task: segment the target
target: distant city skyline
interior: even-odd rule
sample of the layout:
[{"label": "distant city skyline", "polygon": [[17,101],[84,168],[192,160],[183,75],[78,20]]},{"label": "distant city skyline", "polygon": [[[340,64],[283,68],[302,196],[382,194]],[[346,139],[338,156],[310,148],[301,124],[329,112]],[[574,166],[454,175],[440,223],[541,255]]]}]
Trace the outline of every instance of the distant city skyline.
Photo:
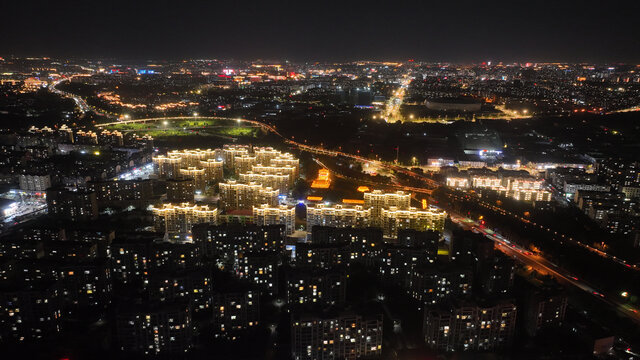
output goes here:
[{"label": "distant city skyline", "polygon": [[111,57],[130,59],[234,58],[239,59],[290,59],[294,61],[401,60],[460,62],[467,63],[487,61],[520,62],[528,61],[597,62],[640,62],[640,33],[634,16],[640,9],[638,2],[624,1],[575,1],[526,3],[501,1],[486,4],[468,1],[431,3],[418,1],[305,3],[282,1],[211,3],[155,1],[121,2],[117,1],[84,3],[27,1],[4,4],[6,16],[0,26],[0,50],[4,56]]}]

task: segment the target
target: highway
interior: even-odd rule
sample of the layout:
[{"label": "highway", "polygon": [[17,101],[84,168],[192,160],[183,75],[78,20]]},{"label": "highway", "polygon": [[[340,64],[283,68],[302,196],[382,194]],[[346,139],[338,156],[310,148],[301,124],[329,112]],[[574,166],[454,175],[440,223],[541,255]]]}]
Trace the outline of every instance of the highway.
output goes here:
[{"label": "highway", "polygon": [[394,122],[398,120],[402,120],[402,117],[400,113],[400,109],[404,100],[405,94],[406,96],[406,91],[412,79],[409,75],[404,75],[400,83],[400,87],[395,91],[394,90],[393,95],[386,104],[383,117],[386,122]]},{"label": "highway", "polygon": [[[333,150],[329,150],[322,147],[303,144],[286,137],[279,132],[276,127],[259,121],[239,118],[219,117],[191,117],[185,116],[183,117],[164,117],[140,119],[133,119],[99,124],[95,125],[100,128],[119,124],[140,123],[164,121],[177,120],[192,120],[196,119],[211,120],[220,120],[235,121],[239,123],[246,123],[259,126],[281,138],[287,144],[294,146],[303,151],[318,154],[331,156],[335,157],[340,156],[365,163],[368,163],[395,171],[425,182],[429,188],[434,188],[440,185],[437,182],[430,178],[416,173],[401,166],[370,159],[357,155]],[[430,189],[411,187],[404,187],[408,190],[425,193],[430,191]]]},{"label": "highway", "polygon": [[560,237],[562,241],[566,241],[583,248],[602,257],[614,262],[631,270],[640,271],[640,267],[638,264],[634,264],[626,260],[601,250],[572,237],[559,232],[529,219],[519,214],[509,211],[490,203],[477,199],[473,199],[467,195],[464,199],[463,198],[454,194],[450,194],[449,196],[458,200],[466,200],[469,201],[474,200],[479,205],[485,208],[498,213],[504,216],[509,216],[522,222],[541,229]]},{"label": "highway", "polygon": [[616,293],[612,296],[607,296],[582,280],[562,269],[546,259],[523,248],[509,241],[501,235],[493,231],[482,226],[475,221],[466,217],[450,213],[451,220],[466,230],[481,234],[495,242],[498,249],[509,256],[514,258],[524,264],[542,273],[550,274],[555,277],[557,281],[563,284],[576,287],[617,310],[621,314],[633,320],[640,324],[640,310],[631,307],[615,299]]},{"label": "highway", "polygon": [[91,111],[95,112],[99,116],[109,117],[110,116],[88,105],[84,99],[77,95],[57,89],[57,86],[64,82],[68,81],[79,75],[74,75],[69,77],[58,80],[52,83],[49,87],[50,91],[61,96],[73,99],[80,110],[84,114]]}]

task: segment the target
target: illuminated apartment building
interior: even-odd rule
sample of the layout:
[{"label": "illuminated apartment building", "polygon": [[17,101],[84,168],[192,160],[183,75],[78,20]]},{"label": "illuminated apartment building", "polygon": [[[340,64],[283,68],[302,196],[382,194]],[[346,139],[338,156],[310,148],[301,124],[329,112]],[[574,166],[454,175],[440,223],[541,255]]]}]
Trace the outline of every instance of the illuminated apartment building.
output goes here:
[{"label": "illuminated apartment building", "polygon": [[386,193],[380,190],[374,190],[373,192],[364,192],[364,208],[371,208],[371,213],[375,225],[382,226],[382,209],[386,208],[395,207],[400,210],[406,210],[410,208],[411,194],[402,191],[398,191],[394,193]]},{"label": "illuminated apartment building", "polygon": [[469,179],[467,178],[452,177],[448,177],[446,180],[446,185],[450,187],[459,188],[469,188]]},{"label": "illuminated apartment building", "polygon": [[181,157],[175,155],[169,156],[161,155],[153,156],[152,162],[157,169],[159,177],[164,178],[178,178],[180,175],[180,169],[182,161]]},{"label": "illuminated apartment building", "polygon": [[211,158],[206,160],[200,161],[198,167],[205,169],[205,181],[209,182],[210,181],[219,181],[223,179],[223,161]]},{"label": "illuminated apartment building", "polygon": [[116,130],[112,132],[108,130],[103,130],[99,135],[99,142],[101,145],[104,144],[109,144],[115,146],[123,146],[124,144],[123,134],[120,132]]},{"label": "illuminated apartment building", "polygon": [[282,194],[287,194],[290,182],[290,174],[278,174],[256,173],[250,172],[240,173],[239,177],[241,182],[246,183],[256,182],[264,187],[271,187],[272,189],[276,189]]},{"label": "illuminated apartment building", "polygon": [[279,191],[268,187],[266,188],[259,184],[255,183],[244,184],[233,181],[224,182],[219,184],[220,190],[220,199],[224,209],[250,209],[254,206],[258,206],[264,204],[274,206],[278,204],[278,199]]},{"label": "illuminated apartment building", "polygon": [[266,165],[270,164],[272,159],[279,157],[281,154],[281,152],[270,147],[266,147],[264,148],[255,148],[254,150],[254,154],[256,158],[257,162],[257,164],[262,164]]},{"label": "illuminated apartment building", "polygon": [[174,150],[169,152],[166,156],[173,156],[182,158],[182,167],[198,166],[201,161],[205,161],[216,157],[215,150],[209,149],[204,150],[198,149],[186,149],[184,150]]},{"label": "illuminated apartment building", "polygon": [[395,207],[391,207],[388,209],[382,209],[382,227],[385,235],[395,237],[400,229],[411,229],[421,231],[431,230],[443,232],[444,225],[447,214],[445,211],[434,208],[429,208],[425,210],[421,210],[411,207],[405,210],[402,210]]},{"label": "illuminated apartment building", "polygon": [[516,191],[523,190],[541,190],[544,186],[544,180],[531,179],[523,178],[506,178],[504,182],[507,189]]},{"label": "illuminated apartment building", "polygon": [[249,154],[249,146],[233,145],[225,145],[222,150],[224,158],[225,165],[230,168],[235,168],[235,161],[234,163],[235,158],[243,155],[248,156]]},{"label": "illuminated apartment building", "polygon": [[266,225],[285,225],[287,234],[292,234],[295,229],[295,207],[289,207],[285,205],[275,206],[271,206],[267,204],[263,204],[258,207],[253,207],[254,224],[261,226]]},{"label": "illuminated apartment building", "polygon": [[233,165],[234,173],[237,175],[251,171],[253,166],[258,164],[255,156],[245,155],[241,156],[236,156],[234,159],[234,167]]},{"label": "illuminated apartment building", "polygon": [[488,188],[497,189],[502,187],[502,179],[492,176],[475,176],[471,178],[471,183],[473,188]]},{"label": "illuminated apartment building", "polygon": [[194,189],[197,190],[204,191],[205,187],[205,183],[206,177],[204,168],[189,167],[187,168],[181,168],[180,173],[181,177],[188,178],[192,178],[194,183]]},{"label": "illuminated apartment building", "polygon": [[271,160],[269,164],[275,167],[282,167],[293,168],[295,171],[293,178],[298,178],[298,170],[300,165],[299,163],[299,159],[295,158],[291,153],[285,153]]},{"label": "illuminated apartment building", "polygon": [[217,218],[218,210],[214,208],[212,209],[205,205],[194,205],[190,203],[183,203],[179,204],[164,204],[160,207],[152,207],[156,230],[170,234],[189,234],[194,224],[204,223],[217,224]]},{"label": "illuminated apartment building", "polygon": [[291,166],[267,166],[259,164],[252,166],[251,170],[253,173],[257,173],[261,174],[263,173],[275,175],[282,174],[289,174],[289,186],[293,186],[294,183],[297,178],[298,168]]},{"label": "illuminated apartment building", "polygon": [[499,193],[504,196],[512,198],[516,200],[525,201],[551,201],[552,195],[551,191],[539,190],[500,190]]},{"label": "illuminated apartment building", "polygon": [[347,207],[338,204],[333,206],[322,204],[316,204],[315,206],[311,205],[307,206],[307,229],[311,230],[313,226],[319,225],[321,226],[344,227],[357,227],[359,228],[371,226],[372,217],[371,214],[371,209],[366,209],[361,206]]}]

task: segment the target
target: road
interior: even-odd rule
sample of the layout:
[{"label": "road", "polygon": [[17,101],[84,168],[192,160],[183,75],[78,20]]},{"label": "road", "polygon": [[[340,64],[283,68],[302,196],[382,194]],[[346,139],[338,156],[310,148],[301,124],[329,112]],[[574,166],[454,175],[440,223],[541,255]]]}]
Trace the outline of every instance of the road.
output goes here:
[{"label": "road", "polygon": [[119,124],[140,123],[164,121],[177,120],[193,120],[197,119],[206,120],[221,120],[234,121],[247,124],[257,125],[279,137],[286,143],[295,147],[302,151],[306,151],[312,153],[336,157],[339,156],[385,168],[398,172],[422,181],[427,185],[428,189],[413,187],[405,187],[409,190],[424,193],[440,185],[436,181],[430,178],[416,173],[401,166],[367,158],[357,155],[334,150],[326,149],[320,146],[314,146],[300,143],[283,135],[273,126],[259,121],[239,118],[217,117],[186,117],[164,117],[140,119],[133,119],[99,124],[95,125],[100,128]]},{"label": "road", "polygon": [[409,75],[404,75],[400,83],[400,87],[395,91],[394,90],[393,95],[386,104],[383,117],[386,122],[394,122],[403,119],[400,113],[400,110],[406,94],[406,91],[412,79]]},{"label": "road", "polygon": [[61,96],[73,99],[80,110],[84,115],[88,112],[92,111],[98,115],[106,117],[110,117],[109,115],[94,108],[87,104],[87,102],[81,97],[77,95],[67,92],[58,89],[57,86],[64,82],[68,81],[79,75],[72,75],[72,76],[58,80],[52,83],[49,87],[50,91]]},{"label": "road", "polygon": [[562,269],[546,259],[519,246],[510,242],[501,235],[489,229],[485,228],[473,220],[460,215],[450,213],[451,220],[466,230],[470,230],[481,234],[495,242],[498,249],[504,253],[540,272],[549,274],[555,277],[558,282],[576,287],[617,310],[621,314],[633,320],[640,324],[640,310],[629,306],[615,299],[616,293],[612,296],[608,296],[597,290],[582,280]]},{"label": "road", "polygon": [[449,197],[458,200],[475,201],[478,205],[502,215],[511,217],[517,220],[535,227],[537,227],[561,238],[561,241],[566,241],[570,243],[583,248],[597,255],[614,262],[631,270],[640,271],[640,267],[638,264],[634,264],[626,260],[596,248],[580,240],[564,234],[529,219],[519,214],[509,211],[490,203],[477,199],[475,199],[467,195],[463,198],[454,194],[450,194]]}]

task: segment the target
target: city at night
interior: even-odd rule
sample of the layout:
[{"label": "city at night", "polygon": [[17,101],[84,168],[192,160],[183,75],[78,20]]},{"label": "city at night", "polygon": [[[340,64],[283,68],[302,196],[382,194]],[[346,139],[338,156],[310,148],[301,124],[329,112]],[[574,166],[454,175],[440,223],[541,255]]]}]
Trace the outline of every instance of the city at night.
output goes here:
[{"label": "city at night", "polygon": [[640,2],[628,1],[399,1],[141,1],[81,2],[63,0],[10,2],[0,7],[0,180],[0,358],[50,360],[164,359],[297,360],[450,360],[571,359],[640,360]]}]

